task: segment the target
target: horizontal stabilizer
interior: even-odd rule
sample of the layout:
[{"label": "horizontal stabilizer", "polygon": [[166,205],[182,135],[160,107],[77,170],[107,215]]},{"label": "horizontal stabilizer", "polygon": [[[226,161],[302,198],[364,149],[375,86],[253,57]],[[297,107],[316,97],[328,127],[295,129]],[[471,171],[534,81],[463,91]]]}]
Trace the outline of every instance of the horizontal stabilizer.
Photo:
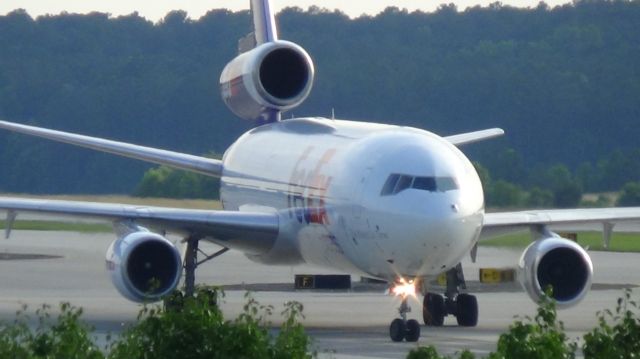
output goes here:
[{"label": "horizontal stabilizer", "polygon": [[486,140],[490,139],[504,135],[504,131],[499,128],[493,128],[484,130],[465,133],[449,136],[445,137],[446,140],[457,146],[463,145],[467,144]]}]

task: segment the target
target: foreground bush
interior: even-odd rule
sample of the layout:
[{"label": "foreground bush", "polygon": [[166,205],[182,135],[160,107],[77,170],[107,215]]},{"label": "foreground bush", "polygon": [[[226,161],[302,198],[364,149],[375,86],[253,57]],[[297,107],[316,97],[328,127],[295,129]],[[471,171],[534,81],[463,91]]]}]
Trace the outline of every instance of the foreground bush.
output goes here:
[{"label": "foreground bush", "polygon": [[[540,302],[536,316],[532,319],[527,317],[512,324],[507,332],[502,334],[499,338],[496,351],[488,355],[488,359],[556,359],[575,358],[579,351],[577,343],[569,340],[564,331],[563,323],[557,320],[557,313],[554,301],[546,297]],[[598,326],[583,336],[584,342],[581,348],[585,359],[640,358],[640,319],[638,315],[640,307],[636,302],[631,300],[631,290],[625,290],[623,298],[619,298],[614,312],[607,310],[598,313]],[[433,346],[415,348],[408,354],[407,359],[445,359],[449,357],[439,355]],[[457,357],[461,359],[471,359],[476,357],[471,353],[465,350]]]},{"label": "foreground bush", "polygon": [[218,292],[201,289],[194,298],[188,298],[165,309],[159,307],[145,306],[139,313],[137,322],[126,329],[102,351],[91,340],[91,329],[80,320],[83,311],[66,304],[61,304],[61,313],[55,322],[51,319],[46,306],[36,312],[38,323],[35,329],[24,311],[19,312],[15,322],[0,325],[0,358],[33,359],[45,358],[50,359],[150,359],[181,358],[189,359],[206,358],[264,358],[268,359],[311,358],[315,355],[309,353],[311,342],[299,321],[302,316],[302,304],[295,302],[287,303],[283,312],[285,320],[277,335],[273,335],[268,328],[267,317],[271,315],[272,308],[261,305],[248,295],[243,314],[233,321],[225,320],[218,306]]},{"label": "foreground bush", "polygon": [[0,323],[0,358],[29,359],[41,358],[72,359],[99,359],[104,358],[103,354],[93,342],[90,335],[92,329],[81,321],[82,309],[75,308],[67,303],[61,303],[60,308],[60,313],[55,321],[49,315],[50,308],[45,305],[36,312],[38,323],[34,330],[30,325],[30,318],[26,313],[26,307],[17,313],[14,323]]},{"label": "foreground bush", "polygon": [[510,326],[508,332],[501,335],[498,341],[496,352],[490,354],[487,358],[494,359],[506,359],[510,358],[531,359],[547,358],[554,359],[575,358],[577,344],[569,342],[564,330],[563,322],[557,320],[557,313],[554,301],[545,295],[539,304],[535,318],[533,319],[526,317],[524,321],[519,320]]},{"label": "foreground bush", "polygon": [[122,333],[116,342],[111,345],[109,358],[142,358],[146,359],[183,358],[187,359],[208,358],[312,358],[307,352],[311,341],[298,321],[303,307],[297,302],[287,303],[284,313],[286,320],[277,336],[273,339],[267,326],[266,317],[271,315],[272,308],[259,305],[253,298],[247,295],[247,303],[242,314],[235,321],[225,321],[222,313],[217,305],[217,292],[201,291],[193,298],[186,298],[180,307],[163,310],[156,308],[144,308],[140,313],[137,323]]},{"label": "foreground bush", "polygon": [[584,335],[583,355],[585,359],[616,358],[636,358],[640,357],[640,318],[636,317],[640,309],[637,303],[631,300],[631,290],[626,290],[623,298],[619,298],[614,312],[607,310],[598,313],[598,326],[591,331]]}]

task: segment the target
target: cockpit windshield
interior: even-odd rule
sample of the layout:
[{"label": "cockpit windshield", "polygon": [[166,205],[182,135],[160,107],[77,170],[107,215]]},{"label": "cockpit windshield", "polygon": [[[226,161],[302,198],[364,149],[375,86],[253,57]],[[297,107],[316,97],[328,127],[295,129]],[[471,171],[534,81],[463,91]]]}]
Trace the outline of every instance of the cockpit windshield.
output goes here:
[{"label": "cockpit windshield", "polygon": [[444,192],[458,189],[458,185],[453,177],[440,177],[418,176],[413,176],[401,174],[390,174],[381,191],[381,196],[385,196],[394,195],[406,189],[410,188],[432,192]]}]

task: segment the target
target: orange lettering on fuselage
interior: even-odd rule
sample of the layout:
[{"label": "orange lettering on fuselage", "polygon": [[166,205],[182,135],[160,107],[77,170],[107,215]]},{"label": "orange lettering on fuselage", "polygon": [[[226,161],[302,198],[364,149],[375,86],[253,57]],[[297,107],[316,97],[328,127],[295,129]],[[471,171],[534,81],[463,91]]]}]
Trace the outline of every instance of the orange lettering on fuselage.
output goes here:
[{"label": "orange lettering on fuselage", "polygon": [[315,164],[311,171],[309,164],[309,159],[314,147],[310,146],[305,150],[296,163],[292,171],[287,199],[291,218],[295,216],[298,222],[308,224],[312,223],[321,224],[329,224],[329,221],[325,205],[325,196],[331,182],[331,178],[323,174],[323,167],[332,159],[336,152],[335,148],[327,150]]}]

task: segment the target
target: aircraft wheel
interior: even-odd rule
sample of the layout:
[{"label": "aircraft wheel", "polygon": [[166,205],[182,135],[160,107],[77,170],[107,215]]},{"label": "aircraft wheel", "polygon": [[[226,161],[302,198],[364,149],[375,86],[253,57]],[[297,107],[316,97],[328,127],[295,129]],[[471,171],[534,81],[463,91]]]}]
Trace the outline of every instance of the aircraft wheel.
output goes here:
[{"label": "aircraft wheel", "polygon": [[428,326],[442,326],[444,322],[444,318],[446,314],[446,310],[443,296],[438,294],[432,293],[427,293],[424,298],[423,305],[423,315],[424,323]]},{"label": "aircraft wheel", "polygon": [[421,331],[420,325],[418,321],[414,319],[412,319],[407,321],[406,326],[406,336],[405,338],[407,342],[417,342],[420,336],[420,329]]},{"label": "aircraft wheel", "polygon": [[392,340],[392,341],[397,342],[403,341],[404,339],[407,334],[407,329],[405,324],[403,320],[398,318],[392,321],[389,330],[390,336]]},{"label": "aircraft wheel", "polygon": [[457,305],[457,313],[456,317],[459,326],[472,327],[476,327],[478,320],[478,305],[476,297],[472,295],[466,294],[459,294],[456,299]]}]

